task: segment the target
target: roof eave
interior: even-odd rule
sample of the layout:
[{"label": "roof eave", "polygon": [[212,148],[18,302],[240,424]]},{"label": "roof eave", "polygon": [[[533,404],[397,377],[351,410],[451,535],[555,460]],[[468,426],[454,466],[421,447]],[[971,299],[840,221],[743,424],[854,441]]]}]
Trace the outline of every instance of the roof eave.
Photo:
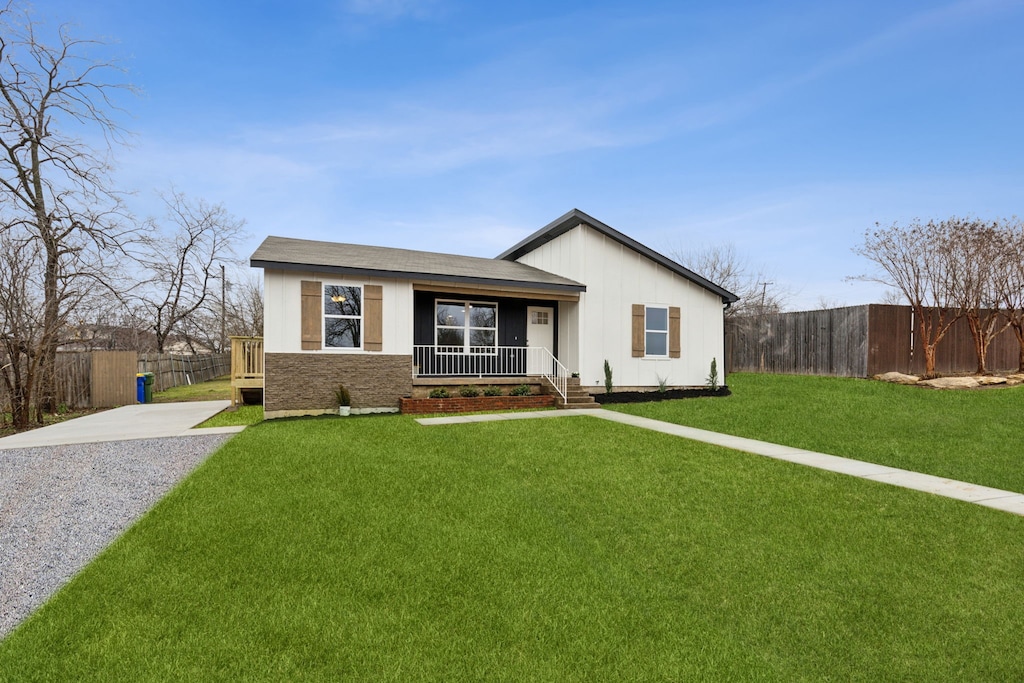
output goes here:
[{"label": "roof eave", "polygon": [[534,290],[541,290],[561,292],[586,292],[586,286],[581,284],[549,283],[474,276],[450,275],[432,273],[363,268],[286,262],[257,259],[250,259],[250,266],[256,268],[325,273],[350,276],[405,279],[480,285],[485,285]]}]

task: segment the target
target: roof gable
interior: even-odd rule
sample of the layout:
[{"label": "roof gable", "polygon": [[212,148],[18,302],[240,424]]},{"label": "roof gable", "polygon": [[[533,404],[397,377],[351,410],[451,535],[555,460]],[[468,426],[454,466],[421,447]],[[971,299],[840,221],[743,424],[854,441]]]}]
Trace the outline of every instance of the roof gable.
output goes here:
[{"label": "roof gable", "polygon": [[547,225],[496,257],[498,259],[513,262],[542,245],[581,225],[585,225],[597,231],[681,276],[720,296],[723,302],[730,304],[738,300],[738,296],[726,290],[670,259],[577,209],[574,209]]}]

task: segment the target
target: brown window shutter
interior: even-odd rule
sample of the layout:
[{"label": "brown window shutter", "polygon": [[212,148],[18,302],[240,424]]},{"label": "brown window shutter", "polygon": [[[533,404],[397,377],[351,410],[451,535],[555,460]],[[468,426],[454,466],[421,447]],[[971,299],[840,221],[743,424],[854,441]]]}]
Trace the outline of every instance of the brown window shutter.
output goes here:
[{"label": "brown window shutter", "polygon": [[670,358],[681,358],[681,311],[680,307],[669,307],[669,354]]},{"label": "brown window shutter", "polygon": [[363,325],[363,350],[377,352],[382,351],[383,319],[382,285],[365,285],[363,289],[363,314],[364,318]]},{"label": "brown window shutter", "polygon": [[322,291],[321,283],[316,281],[301,281],[301,350],[321,350],[322,346],[321,334],[322,330],[323,306],[321,301]]},{"label": "brown window shutter", "polygon": [[632,357],[643,357],[645,354],[645,306],[642,304],[632,304]]}]

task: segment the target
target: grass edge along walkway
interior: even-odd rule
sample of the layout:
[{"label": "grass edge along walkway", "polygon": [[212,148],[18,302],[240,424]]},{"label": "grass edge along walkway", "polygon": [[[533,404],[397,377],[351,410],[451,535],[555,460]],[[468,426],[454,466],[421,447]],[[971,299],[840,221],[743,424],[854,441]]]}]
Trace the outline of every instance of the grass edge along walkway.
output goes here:
[{"label": "grass edge along walkway", "polygon": [[969,483],[936,476],[802,449],[680,425],[644,417],[603,410],[566,410],[538,413],[500,413],[417,419],[418,424],[429,426],[502,420],[556,417],[589,416],[762,456],[954,499],[1024,516],[1024,494]]}]

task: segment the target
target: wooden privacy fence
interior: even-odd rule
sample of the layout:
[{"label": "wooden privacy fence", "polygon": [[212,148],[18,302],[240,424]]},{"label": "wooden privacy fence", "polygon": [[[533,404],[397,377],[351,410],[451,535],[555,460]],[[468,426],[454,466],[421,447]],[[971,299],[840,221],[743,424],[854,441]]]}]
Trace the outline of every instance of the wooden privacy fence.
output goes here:
[{"label": "wooden privacy fence", "polygon": [[191,355],[145,353],[138,356],[138,373],[149,372],[155,373],[153,391],[162,391],[180,385],[193,384],[228,375],[230,371],[231,353]]},{"label": "wooden privacy fence", "polygon": [[[136,351],[84,351],[80,352],[58,352],[56,356],[55,375],[56,401],[58,405],[73,409],[112,407],[135,402]],[[5,412],[10,410],[10,399],[5,386],[0,382],[0,404]]]},{"label": "wooden privacy fence", "polygon": [[[870,305],[759,316],[742,316],[726,321],[726,350],[728,371],[867,377],[889,371],[917,374],[924,373],[924,355],[912,309],[908,306]],[[966,320],[961,318],[949,331],[937,347],[936,372],[943,374],[967,373],[976,370],[977,362],[973,342]],[[1018,367],[1019,345],[1011,330],[1005,330],[995,338],[989,348],[987,364],[990,371],[1013,371]]]},{"label": "wooden privacy fence", "polygon": [[[196,355],[158,354],[139,354],[134,351],[69,351],[58,353],[56,359],[56,384],[57,404],[73,409],[113,407],[135,403],[137,395],[136,372],[151,372],[155,374],[153,391],[161,391],[183,384],[192,384],[230,374],[231,353]],[[5,386],[0,381],[0,408],[8,411],[10,403]]]}]

